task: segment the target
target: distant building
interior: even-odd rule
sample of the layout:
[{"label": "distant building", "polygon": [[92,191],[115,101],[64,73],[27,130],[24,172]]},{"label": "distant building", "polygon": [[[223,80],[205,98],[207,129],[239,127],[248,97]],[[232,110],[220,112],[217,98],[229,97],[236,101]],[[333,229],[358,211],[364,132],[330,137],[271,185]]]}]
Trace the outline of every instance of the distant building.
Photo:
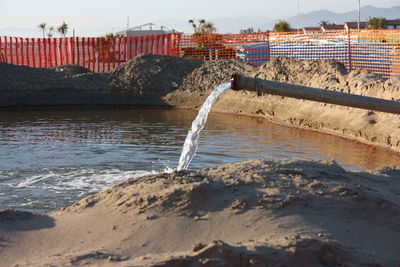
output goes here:
[{"label": "distant building", "polygon": [[[345,22],[344,26],[346,30],[357,29],[358,29],[358,22]],[[360,21],[360,29],[367,29],[367,22],[365,21]]]},{"label": "distant building", "polygon": [[127,37],[134,36],[139,36],[158,35],[165,34],[178,33],[182,33],[172,29],[170,29],[164,26],[155,24],[153,23],[145,23],[147,24],[140,25],[126,30],[120,31],[116,33]]},{"label": "distant building", "polygon": [[[389,29],[400,29],[400,19],[397,19],[393,20],[386,20],[386,28]],[[346,30],[353,29],[358,29],[358,22],[347,22],[343,25],[345,25]],[[368,27],[368,22],[366,21],[360,21],[360,29],[367,29]]]},{"label": "distant building", "polygon": [[321,26],[321,30],[324,32],[326,31],[330,31],[345,30],[345,26],[342,24],[340,25],[327,25]]},{"label": "distant building", "polygon": [[289,32],[294,33],[302,33],[303,32],[302,29],[297,29],[295,28],[291,29],[293,28],[289,29],[288,33]]},{"label": "distant building", "polygon": [[387,29],[400,29],[400,19],[397,19],[393,20],[386,20],[386,23]]},{"label": "distant building", "polygon": [[304,27],[303,30],[304,33],[314,32],[319,31],[321,31],[321,27]]}]

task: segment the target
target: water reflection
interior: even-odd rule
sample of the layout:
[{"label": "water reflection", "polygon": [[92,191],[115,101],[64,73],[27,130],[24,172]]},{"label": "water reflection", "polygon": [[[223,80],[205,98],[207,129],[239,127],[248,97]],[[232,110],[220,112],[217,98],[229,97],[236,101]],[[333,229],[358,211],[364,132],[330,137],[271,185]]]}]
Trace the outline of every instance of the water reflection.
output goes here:
[{"label": "water reflection", "polygon": [[[162,171],[167,167],[176,168],[185,137],[192,121],[197,115],[196,111],[151,109],[58,109],[46,110],[0,111],[0,206],[44,210],[53,209],[72,202],[94,190],[98,190],[124,178],[153,171]],[[237,115],[210,114],[206,127],[201,134],[197,154],[189,168],[194,169],[254,158],[303,159],[334,159],[347,168],[352,169],[375,169],[387,166],[399,165],[400,156],[382,149],[336,137],[315,132],[286,127],[271,123],[259,118],[253,118]]]},{"label": "water reflection", "polygon": [[[19,159],[18,151],[29,152],[29,147],[37,154],[47,154],[51,151],[45,150],[50,146],[57,150],[62,149],[66,152],[79,154],[83,144],[87,146],[94,145],[91,149],[92,153],[97,154],[105,153],[110,150],[119,149],[126,152],[158,150],[178,152],[189,127],[197,112],[184,110],[185,111],[154,109],[128,109],[124,110],[106,109],[93,109],[89,110],[42,110],[20,111],[0,111],[0,156],[10,159],[9,148],[15,149],[13,154]],[[226,159],[218,159],[218,162],[230,162],[232,157],[241,159],[267,157],[313,159],[334,159],[352,168],[374,169],[389,165],[398,165],[400,157],[396,154],[387,152],[383,149],[328,135],[274,124],[259,118],[253,118],[237,115],[211,114],[200,140],[199,155],[209,156],[216,153]],[[10,161],[2,158],[0,167],[5,168],[4,162]],[[192,167],[198,168],[195,158]],[[207,158],[207,164],[212,163],[213,159]],[[39,155],[30,155],[35,158]],[[41,152],[40,148],[46,149]]]}]

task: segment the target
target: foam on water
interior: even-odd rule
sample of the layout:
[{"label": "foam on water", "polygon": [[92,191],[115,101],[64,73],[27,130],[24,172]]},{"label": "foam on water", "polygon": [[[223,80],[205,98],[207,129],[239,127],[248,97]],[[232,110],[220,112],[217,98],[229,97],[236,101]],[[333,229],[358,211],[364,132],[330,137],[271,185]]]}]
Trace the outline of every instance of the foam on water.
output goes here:
[{"label": "foam on water", "polygon": [[122,181],[128,178],[135,178],[156,173],[155,171],[127,171],[115,169],[97,170],[99,169],[76,169],[63,168],[55,170],[42,169],[40,174],[27,177],[21,181],[7,184],[11,187],[22,189],[38,189],[56,192],[60,192],[72,190],[81,190],[89,193],[96,192],[117,182]]},{"label": "foam on water", "polygon": [[196,153],[198,145],[198,141],[201,131],[204,127],[206,123],[208,116],[212,106],[221,94],[226,90],[230,88],[230,83],[223,83],[214,90],[207,98],[200,109],[198,114],[196,118],[192,123],[191,129],[190,129],[186,138],[178,164],[177,171],[179,171],[187,169],[189,165]]},{"label": "foam on water", "polygon": [[100,169],[78,168],[59,168],[51,169],[43,168],[45,169],[12,172],[12,176],[10,171],[0,171],[0,180],[3,180],[3,184],[0,184],[0,191],[4,194],[0,194],[0,207],[5,208],[11,208],[24,209],[37,212],[45,212],[63,207],[69,206],[79,199],[88,195],[99,191],[116,183],[124,180],[128,178],[138,178],[146,175],[158,173],[155,171],[132,171],[116,169]]}]

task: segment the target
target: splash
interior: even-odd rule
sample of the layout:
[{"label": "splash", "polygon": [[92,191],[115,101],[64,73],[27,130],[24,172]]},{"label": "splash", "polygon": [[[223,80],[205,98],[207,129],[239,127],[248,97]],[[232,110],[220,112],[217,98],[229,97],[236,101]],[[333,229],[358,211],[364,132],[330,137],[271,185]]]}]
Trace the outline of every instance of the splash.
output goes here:
[{"label": "splash", "polygon": [[189,165],[196,153],[198,145],[198,141],[201,130],[203,129],[205,125],[210,111],[212,106],[216,101],[221,94],[226,90],[230,88],[231,84],[229,83],[223,83],[216,88],[207,98],[200,109],[196,119],[192,122],[192,126],[187,135],[178,164],[177,171],[179,171],[187,169]]}]

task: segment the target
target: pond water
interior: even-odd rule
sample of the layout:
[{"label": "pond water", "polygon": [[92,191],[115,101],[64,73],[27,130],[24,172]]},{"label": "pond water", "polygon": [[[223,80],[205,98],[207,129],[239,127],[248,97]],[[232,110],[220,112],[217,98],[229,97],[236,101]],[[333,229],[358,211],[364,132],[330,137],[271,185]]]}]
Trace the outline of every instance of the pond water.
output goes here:
[{"label": "pond water", "polygon": [[[186,135],[197,112],[185,110],[148,109],[33,109],[29,110],[0,111],[0,208],[15,208],[38,212],[48,211],[69,205],[90,193],[98,191],[128,177],[137,177],[142,175],[176,168]],[[265,158],[270,159],[303,159],[326,160],[334,159],[345,168],[353,170],[377,169],[386,166],[400,165],[400,156],[382,149],[324,134],[277,125],[262,119],[237,115],[217,114],[210,114],[205,128],[201,134],[197,154],[188,169],[195,169],[249,159]]]}]

